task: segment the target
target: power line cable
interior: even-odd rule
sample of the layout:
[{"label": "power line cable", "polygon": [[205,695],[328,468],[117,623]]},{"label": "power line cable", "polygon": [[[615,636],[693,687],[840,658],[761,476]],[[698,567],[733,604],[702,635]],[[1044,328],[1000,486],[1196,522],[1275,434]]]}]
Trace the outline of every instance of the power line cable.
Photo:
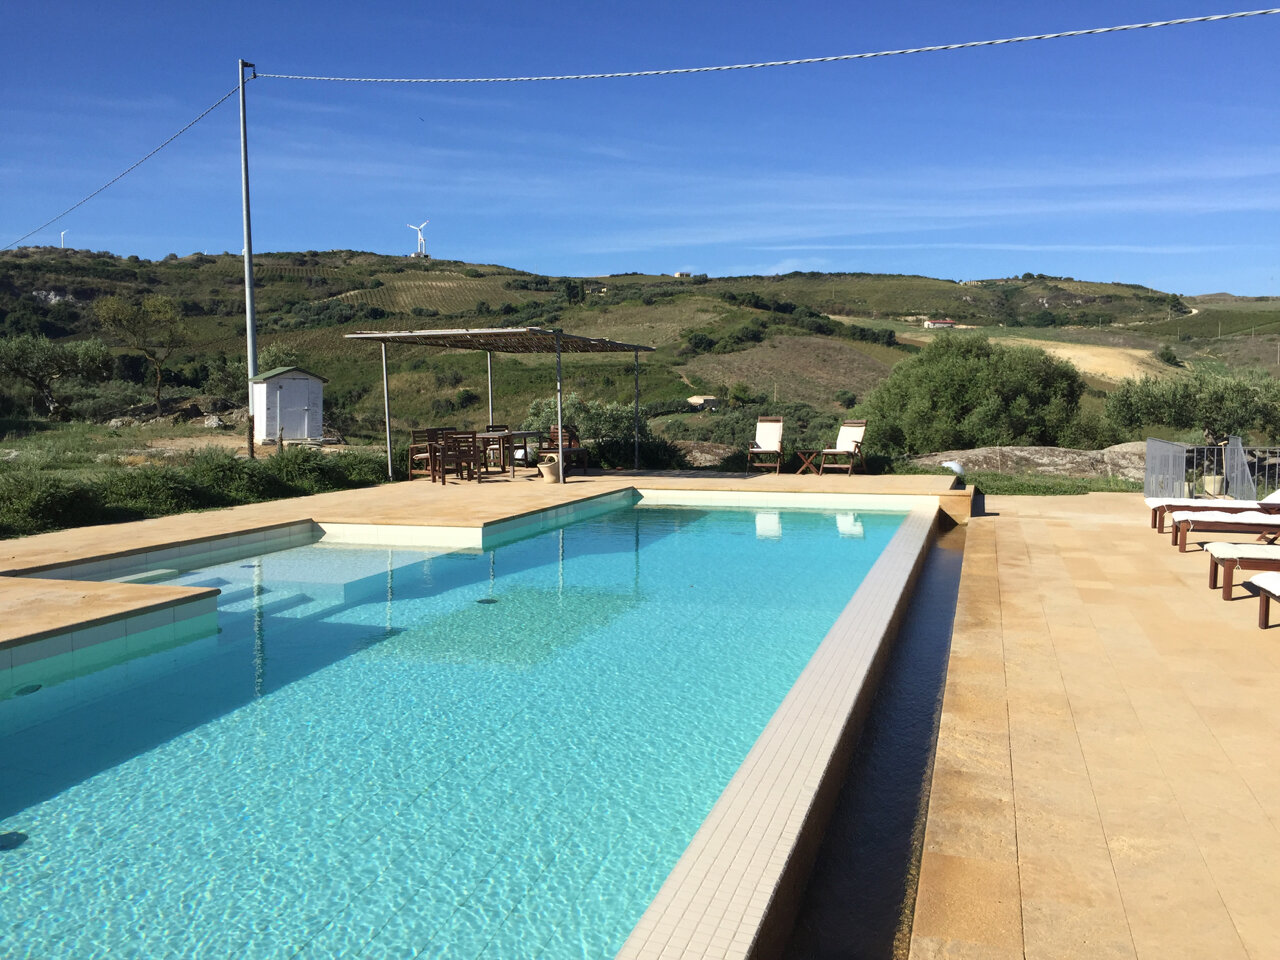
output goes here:
[{"label": "power line cable", "polygon": [[[1057,39],[1280,14],[1280,7],[1249,11],[1016,37],[823,57],[716,66],[589,74],[512,77],[452,78],[366,78],[257,74],[253,78],[371,83],[497,83],[609,79],[690,74],[836,62],[994,46],[1033,41]],[[238,85],[146,155],[97,189],[49,220],[0,249],[13,247],[54,223],[106,190],[174,141],[237,92]]]},{"label": "power line cable", "polygon": [[811,58],[727,65],[588,74],[509,77],[437,78],[370,78],[259,74],[262,78],[298,80],[367,83],[507,83],[628,78],[718,72],[868,59],[891,56],[956,50],[1165,27],[1280,14],[1280,7],[1257,10],[1034,35],[960,43]]},{"label": "power line cable", "polygon": [[54,217],[0,249],[7,249],[13,247],[61,219],[120,180],[174,141],[224,102],[239,91],[238,85],[155,148],[115,177]]}]

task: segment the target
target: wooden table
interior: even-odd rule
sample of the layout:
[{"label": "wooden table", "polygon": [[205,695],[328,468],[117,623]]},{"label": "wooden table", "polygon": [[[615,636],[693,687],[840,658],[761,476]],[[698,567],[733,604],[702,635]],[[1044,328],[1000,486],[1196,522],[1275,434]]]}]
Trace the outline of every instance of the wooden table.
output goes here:
[{"label": "wooden table", "polygon": [[818,468],[813,462],[816,457],[823,452],[822,449],[798,449],[794,452],[801,458],[801,464],[797,471],[797,475],[802,474],[808,471],[816,474],[820,472]]}]

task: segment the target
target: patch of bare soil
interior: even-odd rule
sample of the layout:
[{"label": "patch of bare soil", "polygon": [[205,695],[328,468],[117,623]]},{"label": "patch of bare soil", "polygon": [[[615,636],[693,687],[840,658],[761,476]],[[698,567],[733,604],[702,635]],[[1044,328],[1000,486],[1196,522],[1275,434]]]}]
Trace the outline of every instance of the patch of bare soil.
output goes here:
[{"label": "patch of bare soil", "polygon": [[1083,374],[1112,381],[1117,381],[1127,378],[1139,378],[1145,375],[1160,377],[1170,375],[1174,370],[1156,358],[1150,349],[1070,343],[1014,338],[1001,338],[1001,343],[1037,347],[1057,358],[1069,361]]}]

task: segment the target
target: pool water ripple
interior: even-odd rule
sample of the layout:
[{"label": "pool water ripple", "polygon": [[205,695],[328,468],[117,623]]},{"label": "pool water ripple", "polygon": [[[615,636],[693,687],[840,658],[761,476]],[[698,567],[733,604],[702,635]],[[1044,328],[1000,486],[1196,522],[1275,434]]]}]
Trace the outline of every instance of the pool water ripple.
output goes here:
[{"label": "pool water ripple", "polygon": [[623,509],[472,555],[314,545],[184,573],[172,583],[221,583],[218,631],[0,703],[0,834],[26,833],[22,846],[0,852],[0,956],[293,957],[609,957],[615,953],[813,651],[900,522],[901,515],[859,514],[858,538],[830,512],[793,511],[759,520],[753,510]]}]

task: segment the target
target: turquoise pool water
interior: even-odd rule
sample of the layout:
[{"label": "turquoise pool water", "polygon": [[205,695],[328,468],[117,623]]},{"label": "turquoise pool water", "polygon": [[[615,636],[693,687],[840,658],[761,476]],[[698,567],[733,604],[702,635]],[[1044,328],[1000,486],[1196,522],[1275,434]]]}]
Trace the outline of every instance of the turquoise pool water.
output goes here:
[{"label": "turquoise pool water", "polygon": [[186,573],[170,581],[221,587],[216,630],[75,673],[53,672],[35,692],[0,694],[0,957],[611,958],[622,943],[817,645],[901,521],[901,515],[628,507],[480,553],[426,554],[422,551],[311,545]]}]

